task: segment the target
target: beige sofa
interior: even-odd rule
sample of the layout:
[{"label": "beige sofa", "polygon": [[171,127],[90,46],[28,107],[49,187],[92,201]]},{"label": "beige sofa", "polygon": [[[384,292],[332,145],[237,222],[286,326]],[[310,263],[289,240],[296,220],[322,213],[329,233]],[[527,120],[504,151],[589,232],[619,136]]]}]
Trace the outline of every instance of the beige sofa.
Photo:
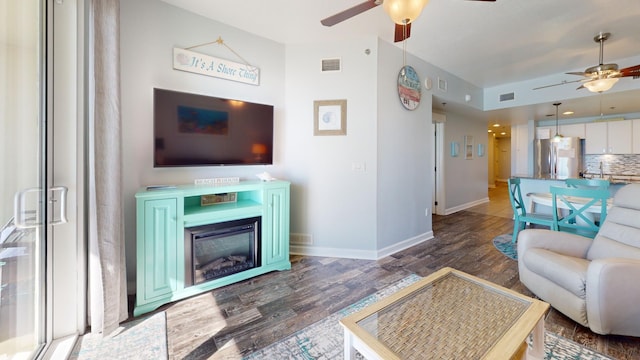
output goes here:
[{"label": "beige sofa", "polygon": [[570,318],[599,334],[613,334],[633,336],[640,336],[640,184],[631,184],[619,189],[614,198],[614,204],[595,238],[591,239],[573,234],[542,229],[529,229],[519,233],[517,246],[519,275],[522,283],[537,296]]}]

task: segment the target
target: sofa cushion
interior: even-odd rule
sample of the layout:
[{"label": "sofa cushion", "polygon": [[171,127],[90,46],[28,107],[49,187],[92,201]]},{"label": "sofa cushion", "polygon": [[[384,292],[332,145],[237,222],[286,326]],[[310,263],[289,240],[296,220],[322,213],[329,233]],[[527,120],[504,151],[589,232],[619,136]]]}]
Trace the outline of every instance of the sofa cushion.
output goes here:
[{"label": "sofa cushion", "polygon": [[640,210],[640,184],[629,184],[619,189],[616,193],[614,197],[614,205],[618,207]]},{"label": "sofa cushion", "polygon": [[614,206],[609,213],[599,232],[594,239],[593,243],[587,254],[587,258],[590,260],[615,257],[616,258],[640,259],[640,211],[633,209]]},{"label": "sofa cushion", "polygon": [[522,261],[529,270],[543,277],[569,291],[582,299],[586,299],[586,292],[585,288],[587,271],[590,261],[585,259],[562,255],[548,250],[537,248],[530,248],[524,255]]}]

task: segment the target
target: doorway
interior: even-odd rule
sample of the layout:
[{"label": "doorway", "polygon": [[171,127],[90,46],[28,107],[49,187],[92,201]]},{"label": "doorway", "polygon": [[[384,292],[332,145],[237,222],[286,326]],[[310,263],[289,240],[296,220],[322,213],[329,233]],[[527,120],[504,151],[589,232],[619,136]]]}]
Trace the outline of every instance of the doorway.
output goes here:
[{"label": "doorway", "polygon": [[437,215],[445,215],[445,193],[444,170],[444,126],[446,119],[445,115],[437,113],[432,113],[432,124],[433,144],[432,153],[433,155],[431,167],[432,171],[432,214]]},{"label": "doorway", "polygon": [[46,62],[44,58],[45,28],[45,3],[40,1],[11,0],[3,2],[0,23],[0,73],[4,74],[0,86],[0,117],[2,124],[0,135],[0,165],[2,169],[0,194],[0,286],[0,357],[34,358],[45,345],[46,241],[47,194],[44,190],[47,186],[47,145],[46,100]]},{"label": "doorway", "polygon": [[84,71],[78,56],[78,25],[82,17],[82,2],[43,0],[7,0],[0,3],[0,169],[0,281],[0,358],[30,359],[44,356],[53,340],[77,333],[84,328],[83,306],[84,302],[84,246],[78,234],[83,233],[81,212],[77,211],[78,189],[83,180],[78,169],[82,154],[78,133],[82,99],[78,77]]},{"label": "doorway", "polygon": [[496,138],[494,143],[495,145],[495,177],[496,181],[501,182],[506,182],[511,175],[511,137],[502,137],[500,138]]}]

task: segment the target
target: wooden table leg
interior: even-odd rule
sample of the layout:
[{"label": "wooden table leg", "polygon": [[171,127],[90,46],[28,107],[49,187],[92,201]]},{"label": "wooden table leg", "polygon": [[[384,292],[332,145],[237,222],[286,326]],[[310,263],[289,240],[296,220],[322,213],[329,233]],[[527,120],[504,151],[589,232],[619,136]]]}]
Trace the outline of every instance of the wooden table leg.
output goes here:
[{"label": "wooden table leg", "polygon": [[544,326],[544,318],[541,318],[536,325],[532,332],[533,338],[532,346],[528,349],[527,354],[527,359],[533,359],[540,360],[544,359],[544,343],[545,339]]}]

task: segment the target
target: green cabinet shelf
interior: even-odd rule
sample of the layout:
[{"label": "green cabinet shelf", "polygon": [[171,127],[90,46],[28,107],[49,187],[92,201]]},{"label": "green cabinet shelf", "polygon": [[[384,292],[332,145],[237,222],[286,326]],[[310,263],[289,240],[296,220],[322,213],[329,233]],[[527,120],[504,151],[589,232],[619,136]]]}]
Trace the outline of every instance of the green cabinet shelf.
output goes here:
[{"label": "green cabinet shelf", "polygon": [[[136,193],[137,237],[136,243],[137,259],[137,281],[134,317],[157,309],[161,305],[244,280],[273,271],[289,270],[291,266],[289,258],[290,182],[277,180],[268,182],[256,181],[246,181],[235,184],[216,186],[188,185],[162,189],[142,190]],[[185,285],[185,228],[250,218],[261,217],[260,266],[227,276],[195,285]],[[201,196],[235,193],[236,201],[206,205],[201,205]]]}]

